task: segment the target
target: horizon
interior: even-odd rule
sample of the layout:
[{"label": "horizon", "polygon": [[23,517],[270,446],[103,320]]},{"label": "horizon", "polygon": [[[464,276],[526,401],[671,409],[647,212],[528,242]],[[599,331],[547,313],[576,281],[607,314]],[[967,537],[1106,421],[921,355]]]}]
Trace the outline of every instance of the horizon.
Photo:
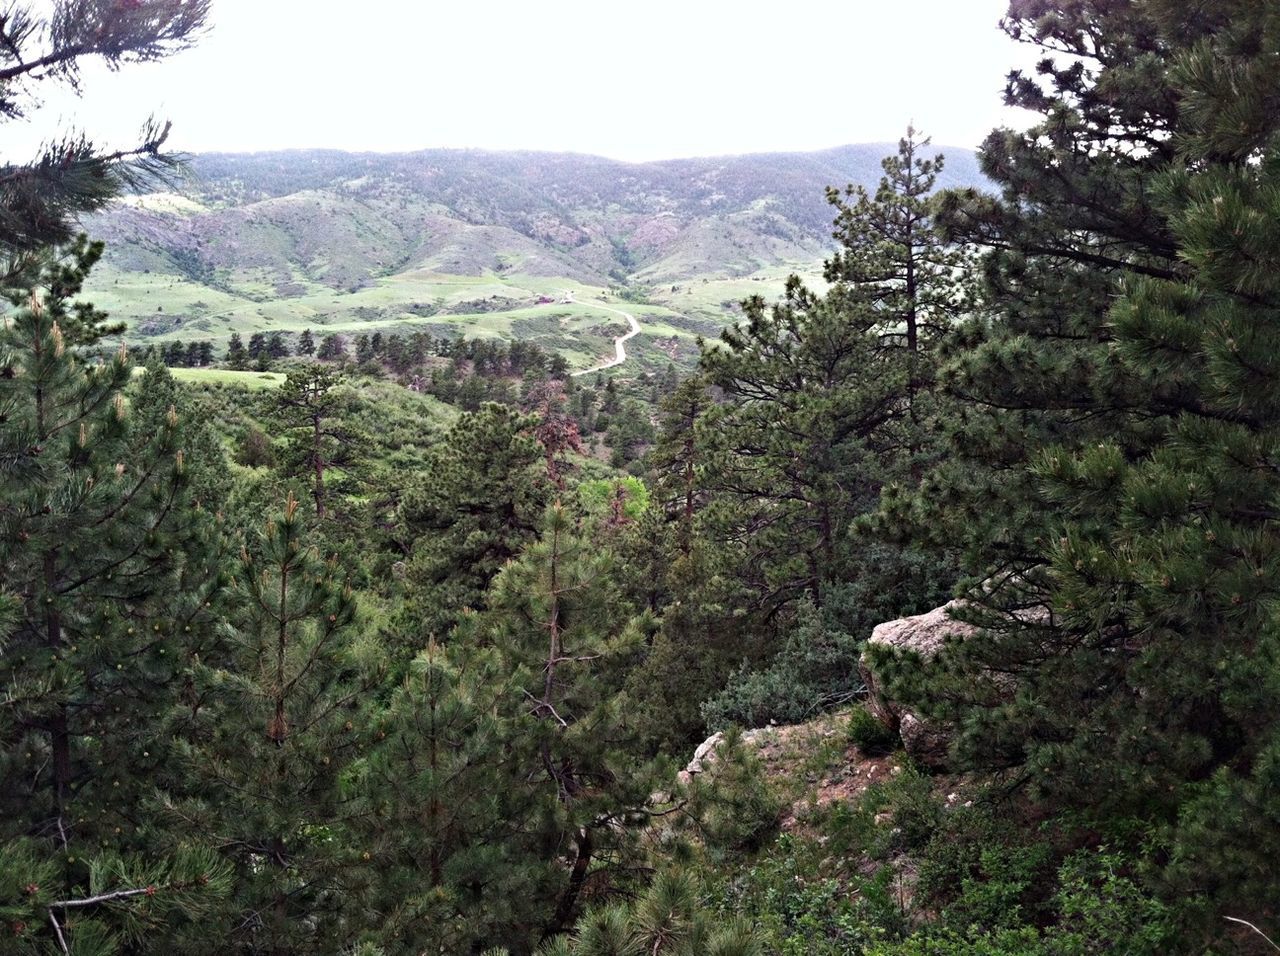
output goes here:
[{"label": "horizon", "polygon": [[114,72],[97,63],[86,64],[82,99],[66,88],[41,91],[45,107],[10,125],[8,153],[33,153],[52,130],[75,127],[108,147],[128,144],[149,113],[174,122],[171,148],[193,154],[329,149],[344,152],[407,153],[438,149],[572,153],[631,163],[769,153],[818,152],[838,144],[894,143],[910,123],[939,142],[973,150],[993,127],[1021,125],[1024,117],[1001,102],[1008,70],[1032,65],[1034,54],[998,30],[1006,0],[914,0],[909,10],[877,0],[831,9],[821,0],[803,0],[783,18],[768,5],[707,0],[695,7],[672,0],[658,0],[641,15],[602,9],[586,0],[550,0],[534,7],[498,0],[482,8],[404,9],[393,0],[367,0],[356,17],[332,0],[214,0],[208,29],[192,48],[170,58]]},{"label": "horizon", "polygon": [[[473,153],[493,155],[522,154],[540,156],[560,156],[602,160],[619,164],[640,166],[694,160],[736,159],[778,155],[812,155],[835,152],[845,149],[869,148],[896,149],[898,140],[885,140],[846,142],[824,147],[792,149],[762,149],[743,152],[664,156],[642,160],[621,159],[603,154],[571,149],[509,147],[495,148],[480,146],[431,146],[403,149],[352,149],[321,146],[297,146],[267,149],[252,149],[240,150],[214,149],[184,152],[193,157],[212,156],[263,156],[314,153],[327,153],[354,156],[411,156],[431,152]],[[928,149],[946,153],[949,149],[976,154],[981,145],[971,147],[948,143],[939,143],[931,140]]]}]

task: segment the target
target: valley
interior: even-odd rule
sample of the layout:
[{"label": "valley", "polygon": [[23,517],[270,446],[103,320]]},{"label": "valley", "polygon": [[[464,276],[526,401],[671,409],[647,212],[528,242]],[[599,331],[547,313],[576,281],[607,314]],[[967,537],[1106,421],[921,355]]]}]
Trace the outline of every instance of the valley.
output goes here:
[{"label": "valley", "polygon": [[[82,222],[91,237],[107,240],[108,253],[88,286],[96,304],[127,322],[133,343],[210,340],[220,355],[231,333],[339,334],[428,332],[435,336],[531,341],[563,356],[575,371],[617,368],[616,340],[627,334],[627,365],[637,373],[695,364],[698,337],[715,338],[748,295],[776,298],[793,272],[820,286],[821,262],[833,246],[825,187],[876,183],[883,145],[871,144],[812,153],[774,154],[633,164],[580,155],[443,150],[394,155],[322,151],[198,156],[170,191],[130,196]],[[972,185],[981,181],[972,152],[948,149],[947,185]]]}]

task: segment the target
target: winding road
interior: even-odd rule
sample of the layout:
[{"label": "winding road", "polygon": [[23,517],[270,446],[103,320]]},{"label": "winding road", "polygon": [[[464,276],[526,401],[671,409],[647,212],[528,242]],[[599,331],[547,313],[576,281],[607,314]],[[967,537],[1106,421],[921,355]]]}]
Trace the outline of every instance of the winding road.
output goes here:
[{"label": "winding road", "polygon": [[601,309],[621,316],[625,318],[630,328],[628,332],[621,336],[615,338],[615,357],[611,360],[584,370],[572,373],[572,377],[578,377],[595,373],[621,365],[626,361],[627,357],[625,343],[640,333],[641,327],[633,315],[624,311],[590,302],[592,307]]}]

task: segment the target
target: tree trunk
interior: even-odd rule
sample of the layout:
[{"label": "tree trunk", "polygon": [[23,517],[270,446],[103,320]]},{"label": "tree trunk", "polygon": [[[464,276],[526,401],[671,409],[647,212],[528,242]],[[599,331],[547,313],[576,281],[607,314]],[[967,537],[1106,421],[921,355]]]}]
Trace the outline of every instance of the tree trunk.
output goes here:
[{"label": "tree trunk", "polygon": [[324,519],[325,515],[324,459],[321,438],[321,423],[319,418],[313,418],[313,452],[312,459],[315,476],[313,495],[317,516]]},{"label": "tree trunk", "polygon": [[588,874],[594,848],[592,835],[590,829],[582,828],[577,833],[576,857],[570,875],[569,882],[559,901],[551,923],[544,935],[544,940],[565,932],[572,924],[572,917]]}]

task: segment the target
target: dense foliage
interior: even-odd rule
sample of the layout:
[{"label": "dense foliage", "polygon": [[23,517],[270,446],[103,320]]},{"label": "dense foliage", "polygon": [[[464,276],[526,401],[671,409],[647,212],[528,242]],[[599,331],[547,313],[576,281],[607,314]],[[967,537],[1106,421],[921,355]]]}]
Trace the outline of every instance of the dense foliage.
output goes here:
[{"label": "dense foliage", "polygon": [[[831,189],[836,242],[821,294],[792,279],[780,301],[746,300],[742,321],[703,347],[697,375],[569,377],[564,363],[533,345],[407,336],[232,335],[224,358],[198,342],[150,354],[144,369],[102,342],[120,331],[80,293],[103,247],[69,235],[64,216],[102,202],[121,181],[77,198],[20,170],[33,200],[60,214],[46,236],[15,232],[20,204],[1,190],[0,255],[11,258],[0,350],[0,919],[6,950],[25,953],[696,954],[1025,954],[1266,952],[1280,886],[1280,594],[1280,483],[1280,8],[1245,0],[1190,7],[1172,0],[1013,0],[1003,28],[1045,52],[1034,76],[1011,75],[1006,98],[1041,115],[1031,130],[993,132],[982,159],[999,195],[935,189],[942,161],[909,129],[876,189]],[[114,39],[117,59],[163,55],[203,22],[202,4],[161,3]],[[961,626],[929,656],[865,643],[876,624],[938,607],[949,599]],[[20,112],[5,71],[21,68],[25,12],[0,22],[0,113]],[[904,753],[905,709],[944,741],[928,771]],[[63,44],[104,16],[93,3],[64,9]],[[221,364],[202,385],[186,385],[165,366]]]}]

